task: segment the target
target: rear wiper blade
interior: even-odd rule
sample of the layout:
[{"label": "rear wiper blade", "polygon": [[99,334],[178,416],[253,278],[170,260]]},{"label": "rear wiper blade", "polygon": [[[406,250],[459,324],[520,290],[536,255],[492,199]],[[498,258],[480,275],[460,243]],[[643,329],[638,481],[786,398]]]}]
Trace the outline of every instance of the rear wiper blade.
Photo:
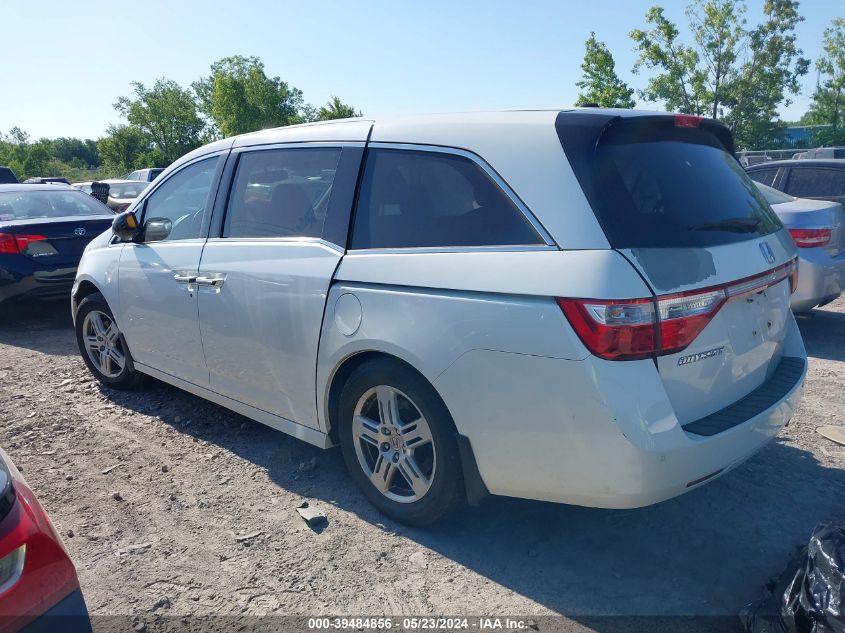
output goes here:
[{"label": "rear wiper blade", "polygon": [[725,231],[742,233],[745,232],[753,232],[761,224],[762,220],[757,218],[733,218],[711,223],[705,223],[688,227],[692,230],[713,231]]}]

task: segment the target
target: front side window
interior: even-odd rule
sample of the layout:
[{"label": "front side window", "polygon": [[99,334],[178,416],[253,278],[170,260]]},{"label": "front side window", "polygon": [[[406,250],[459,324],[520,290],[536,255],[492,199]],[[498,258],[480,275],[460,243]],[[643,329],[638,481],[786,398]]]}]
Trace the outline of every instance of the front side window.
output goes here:
[{"label": "front side window", "polygon": [[170,221],[170,231],[165,240],[191,239],[200,237],[204,212],[208,205],[219,157],[214,157],[191,164],[175,173],[158,187],[145,201],[143,223],[155,219],[164,219]]},{"label": "front side window", "polygon": [[240,238],[320,237],[341,152],[340,148],[290,148],[290,149],[246,151],[240,157],[230,196],[223,229],[223,238]]},{"label": "front side window", "polygon": [[513,202],[479,165],[465,157],[444,153],[379,148],[370,150],[364,172],[352,233],[351,248],[385,248],[531,245],[543,243],[540,237]]},{"label": "front side window", "polygon": [[817,168],[794,167],[790,171],[787,190],[789,194],[798,197],[820,197],[827,196],[832,197],[845,195],[845,170]]}]

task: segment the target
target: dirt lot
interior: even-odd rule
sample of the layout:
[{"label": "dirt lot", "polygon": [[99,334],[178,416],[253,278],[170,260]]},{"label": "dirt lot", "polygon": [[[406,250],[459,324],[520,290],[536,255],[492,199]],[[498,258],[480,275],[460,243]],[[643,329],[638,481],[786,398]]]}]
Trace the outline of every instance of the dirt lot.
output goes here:
[{"label": "dirt lot", "polygon": [[[607,511],[498,498],[429,530],[409,529],[388,521],[372,509],[347,478],[338,451],[320,451],[200,399],[152,380],[135,393],[111,392],[92,380],[77,354],[66,302],[3,310],[0,320],[0,442],[20,467],[52,517],[77,564],[84,593],[92,612],[99,615],[272,614],[424,614],[569,615],[574,629],[613,630],[590,619],[593,615],[733,615],[782,569],[794,548],[805,542],[816,522],[845,517],[845,450],[814,433],[818,424],[845,423],[845,301],[841,300],[799,323],[811,358],[806,397],[796,417],[778,439],[748,463],[710,485],[658,506],[630,511]],[[312,531],[294,510],[303,499],[327,512],[329,523],[321,532]]]}]

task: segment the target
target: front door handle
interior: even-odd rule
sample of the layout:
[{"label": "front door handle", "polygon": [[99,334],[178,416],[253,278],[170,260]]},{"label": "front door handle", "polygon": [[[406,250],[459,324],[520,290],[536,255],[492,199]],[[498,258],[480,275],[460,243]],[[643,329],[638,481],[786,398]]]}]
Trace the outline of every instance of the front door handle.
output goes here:
[{"label": "front door handle", "polygon": [[203,285],[215,287],[220,287],[224,284],[225,280],[225,275],[216,275],[212,277],[208,276],[199,276],[195,278],[195,282],[199,285]]},{"label": "front door handle", "polygon": [[174,275],[174,280],[178,283],[187,283],[189,284],[197,282],[197,276],[195,275],[186,274],[184,275],[178,273]]}]

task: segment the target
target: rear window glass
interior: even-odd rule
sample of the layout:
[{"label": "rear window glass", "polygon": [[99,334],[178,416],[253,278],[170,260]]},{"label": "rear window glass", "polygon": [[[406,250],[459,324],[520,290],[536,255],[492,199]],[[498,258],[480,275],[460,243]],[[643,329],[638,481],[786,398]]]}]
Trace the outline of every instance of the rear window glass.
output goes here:
[{"label": "rear window glass", "polygon": [[793,167],[790,171],[787,189],[790,194],[799,197],[821,197],[825,196],[832,197],[845,195],[845,170]]},{"label": "rear window glass", "polygon": [[794,201],[794,197],[764,184],[757,182],[757,188],[759,189],[763,196],[770,205],[779,204]]},{"label": "rear window glass", "polygon": [[[714,134],[699,128],[676,128],[672,117],[661,117],[656,121],[644,117],[645,122],[637,119],[614,124],[600,138],[598,144],[585,145],[593,155],[574,162],[579,165],[576,174],[611,245],[618,248],[707,247],[743,241],[776,232],[782,226],[762,195],[736,159],[727,151]],[[564,150],[568,144],[562,135]]]},{"label": "rear window glass", "polygon": [[0,221],[23,220],[42,218],[52,218],[94,215],[114,215],[109,209],[90,196],[80,191],[72,190],[50,191],[38,190],[36,191],[21,191],[0,193]]},{"label": "rear window glass", "polygon": [[118,199],[133,199],[137,197],[143,192],[147,185],[147,183],[140,181],[135,181],[130,183],[107,183],[109,186],[109,196]]},{"label": "rear window glass", "polygon": [[775,178],[777,174],[778,169],[761,169],[757,170],[749,171],[748,174],[754,181],[770,186],[774,183]]}]

